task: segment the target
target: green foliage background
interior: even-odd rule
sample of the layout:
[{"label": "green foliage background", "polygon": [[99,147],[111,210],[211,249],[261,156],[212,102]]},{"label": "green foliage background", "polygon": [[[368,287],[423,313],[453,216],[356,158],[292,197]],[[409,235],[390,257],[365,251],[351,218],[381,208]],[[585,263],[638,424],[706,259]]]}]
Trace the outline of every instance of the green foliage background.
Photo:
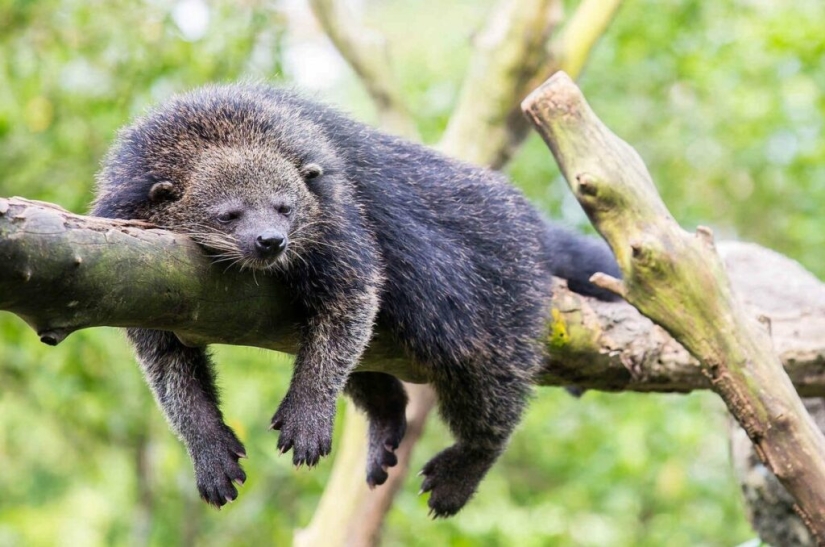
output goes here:
[{"label": "green foliage background", "polygon": [[[291,376],[288,357],[258,350],[222,347],[217,350],[226,417],[248,446],[247,481],[239,501],[217,513],[199,502],[186,452],[168,430],[143,382],[122,336],[111,328],[77,333],[57,348],[44,347],[19,319],[3,313],[0,328],[0,545],[237,545],[288,544],[294,530],[308,523],[330,470],[329,459],[312,471],[291,469],[288,458],[277,458],[274,435],[265,428]],[[629,0],[598,48],[581,83],[593,107],[611,128],[641,151],[672,213],[686,228],[707,223],[721,236],[753,240],[794,257],[822,278],[825,274],[825,227],[819,211],[825,198],[825,142],[822,138],[825,78],[825,6],[818,0],[717,0]],[[511,446],[464,512],[450,521],[428,521],[416,478],[409,479],[387,521],[386,544],[651,546],[656,545],[733,545],[752,538],[728,464],[725,417],[720,403],[710,394],[679,396],[590,393],[578,401],[557,390],[540,389]],[[66,0],[0,0],[0,193],[52,201],[83,213],[91,199],[94,173],[117,128],[151,104],[202,83],[249,78],[291,82],[284,62],[296,37],[307,31],[288,26],[283,5],[256,0],[210,2],[208,33],[195,40],[186,39],[171,14],[177,3]],[[390,36],[398,77],[426,140],[437,140],[452,109],[469,56],[469,37],[487,13],[490,1],[372,0],[365,5],[369,21]],[[584,228],[585,219],[567,192],[547,150],[532,137],[509,168],[512,178],[543,208]],[[356,80],[350,74],[319,95],[368,121],[374,117]],[[415,455],[414,468],[451,441],[444,427],[434,419]]]}]

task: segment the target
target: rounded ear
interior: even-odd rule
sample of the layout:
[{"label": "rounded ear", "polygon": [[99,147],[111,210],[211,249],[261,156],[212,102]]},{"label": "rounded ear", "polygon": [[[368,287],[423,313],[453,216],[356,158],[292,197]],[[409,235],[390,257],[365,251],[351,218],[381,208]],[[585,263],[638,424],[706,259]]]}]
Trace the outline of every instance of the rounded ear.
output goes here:
[{"label": "rounded ear", "polygon": [[323,168],[319,165],[315,163],[310,163],[305,165],[300,169],[300,173],[302,177],[306,180],[311,180],[319,177],[324,174]]},{"label": "rounded ear", "polygon": [[163,182],[159,182],[154,184],[149,191],[149,195],[148,196],[151,202],[156,203],[162,201],[173,201],[178,199],[176,188],[171,182],[165,181]]}]

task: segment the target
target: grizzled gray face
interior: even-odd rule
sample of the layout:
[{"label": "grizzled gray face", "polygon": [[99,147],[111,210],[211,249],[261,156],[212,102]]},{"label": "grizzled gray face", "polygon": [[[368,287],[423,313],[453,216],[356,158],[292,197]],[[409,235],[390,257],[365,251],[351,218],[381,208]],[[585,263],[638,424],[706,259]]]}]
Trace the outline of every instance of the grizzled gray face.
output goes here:
[{"label": "grizzled gray face", "polygon": [[318,206],[316,198],[307,187],[306,181],[322,176],[324,170],[317,164],[297,165],[276,153],[261,147],[223,147],[206,151],[196,164],[184,196],[172,206],[178,215],[186,215],[190,220],[186,231],[197,241],[209,250],[216,261],[245,268],[267,270],[286,267],[293,258],[300,256],[301,242],[309,238],[306,219],[312,218]]}]

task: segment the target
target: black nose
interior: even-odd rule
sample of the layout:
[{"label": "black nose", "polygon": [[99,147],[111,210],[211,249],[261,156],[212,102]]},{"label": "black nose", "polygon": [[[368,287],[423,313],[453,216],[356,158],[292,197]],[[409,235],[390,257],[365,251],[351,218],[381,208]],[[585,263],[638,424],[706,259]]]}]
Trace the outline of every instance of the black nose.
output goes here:
[{"label": "black nose", "polygon": [[268,257],[272,257],[276,256],[285,250],[287,245],[287,241],[286,237],[279,233],[274,231],[266,231],[257,236],[255,244],[257,251],[262,255]]}]

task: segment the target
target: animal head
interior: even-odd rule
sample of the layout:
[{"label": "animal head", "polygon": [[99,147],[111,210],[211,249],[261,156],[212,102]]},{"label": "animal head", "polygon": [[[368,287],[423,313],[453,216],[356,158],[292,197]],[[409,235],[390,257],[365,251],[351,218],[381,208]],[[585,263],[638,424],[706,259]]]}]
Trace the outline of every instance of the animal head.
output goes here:
[{"label": "animal head", "polygon": [[174,192],[174,185],[167,182],[156,183],[152,188],[156,194],[155,199],[166,200],[160,220],[175,219],[173,229],[187,233],[208,250],[217,261],[257,270],[267,270],[286,266],[300,253],[307,242],[316,242],[322,215],[318,195],[311,191],[310,185],[319,183],[324,174],[323,167],[317,163],[298,164],[270,149],[262,147],[220,147],[208,148],[202,152],[180,194]]},{"label": "animal head", "polygon": [[266,270],[286,267],[311,245],[323,244],[324,216],[333,215],[345,183],[343,163],[314,116],[324,116],[324,108],[287,91],[261,86],[232,85],[209,87],[174,98],[122,131],[100,174],[95,213],[118,218],[141,218],[171,230],[187,233],[210,252],[216,261],[247,268]]}]

